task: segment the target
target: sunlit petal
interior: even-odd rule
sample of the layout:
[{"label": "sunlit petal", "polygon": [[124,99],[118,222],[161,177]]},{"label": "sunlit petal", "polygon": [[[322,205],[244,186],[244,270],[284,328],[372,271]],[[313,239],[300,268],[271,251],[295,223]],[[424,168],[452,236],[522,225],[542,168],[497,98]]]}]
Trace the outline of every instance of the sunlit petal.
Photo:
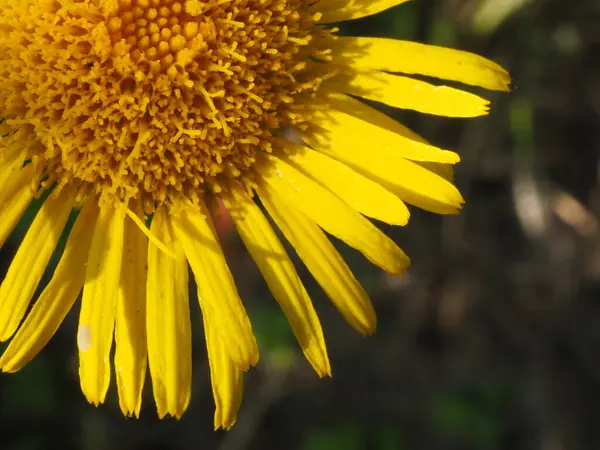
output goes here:
[{"label": "sunlit petal", "polygon": [[263,175],[265,181],[259,185],[259,191],[261,198],[267,195],[279,197],[292,204],[329,233],[344,241],[361,252],[371,261],[390,273],[399,274],[404,273],[409,264],[408,258],[401,249],[370,222],[352,209],[336,196],[283,161],[270,157],[271,169]]},{"label": "sunlit petal", "polygon": [[33,199],[33,193],[30,186],[33,175],[33,168],[29,166],[8,179],[3,187],[0,191],[0,216],[3,220],[0,220],[0,246],[3,246],[6,240]]},{"label": "sunlit petal", "polygon": [[191,392],[192,363],[191,358],[191,327],[189,307],[188,276],[188,266],[180,243],[176,240],[170,225],[165,208],[158,208],[153,218],[151,232],[169,249],[174,252],[175,258],[170,257],[152,243],[148,246],[147,316],[148,355],[154,395],[159,417],[163,417],[167,414],[180,418],[189,403]]},{"label": "sunlit petal", "polygon": [[372,15],[406,2],[407,0],[320,0],[311,6],[311,10],[323,14],[321,21],[325,23],[342,21],[356,19]]},{"label": "sunlit petal", "polygon": [[5,372],[13,372],[19,370],[33,358],[48,342],[54,334],[75,302],[84,285],[88,255],[98,211],[97,205],[93,202],[87,202],[77,218],[69,235],[65,249],[50,281],[37,300],[0,359],[0,368]]},{"label": "sunlit petal", "polygon": [[110,379],[110,354],[113,341],[113,336],[117,298],[119,286],[124,234],[124,209],[120,206],[103,205],[95,225],[87,266],[77,337],[77,342],[79,353],[79,374],[82,391],[90,403],[97,405],[104,402]]},{"label": "sunlit petal", "polygon": [[370,334],[375,330],[376,318],[372,305],[365,291],[353,275],[341,256],[323,232],[315,223],[300,212],[266,191],[260,196],[263,203],[281,231],[294,248],[302,260],[347,321],[362,334]]},{"label": "sunlit petal", "polygon": [[408,221],[410,214],[408,209],[400,199],[386,190],[380,185],[372,181],[336,160],[320,153],[288,141],[281,144],[289,151],[279,157],[289,163],[308,177],[316,181],[334,193],[355,210],[366,216],[380,220],[389,224],[400,225],[405,225]]},{"label": "sunlit petal", "polygon": [[18,250],[0,287],[0,341],[5,341],[14,333],[22,319],[60,238],[72,207],[76,191],[72,189],[61,195],[51,195],[43,204],[30,227]]},{"label": "sunlit petal", "polygon": [[489,101],[478,96],[461,90],[446,86],[437,86],[420,80],[373,70],[349,70],[347,74],[333,79],[330,88],[343,92],[386,104],[394,107],[413,110],[428,114],[452,117],[475,117],[487,114]]},{"label": "sunlit petal", "polygon": [[116,345],[115,356],[115,368],[120,407],[123,414],[139,416],[147,365],[146,318],[146,285],[143,281],[147,278],[147,266],[148,240],[133,222],[126,219],[124,229],[123,259],[121,266],[121,276],[117,302],[115,336]]},{"label": "sunlit petal", "polygon": [[196,279],[198,288],[198,297],[202,307],[205,304],[215,312],[211,319],[216,321],[221,332],[227,339],[230,356],[237,366],[242,370],[246,370],[258,362],[258,347],[245,309],[241,302],[232,276],[224,256],[208,211],[203,203],[196,207],[190,207],[178,216],[171,218],[175,235],[180,242]]},{"label": "sunlit petal", "polygon": [[226,205],[230,208],[237,230],[275,298],[281,306],[306,357],[317,373],[321,376],[330,375],[331,371],[323,334],[319,319],[310,299],[293,265],[281,243],[267,220],[258,207],[243,191],[233,189],[230,195],[225,196]]},{"label": "sunlit petal", "polygon": [[210,370],[211,383],[215,405],[214,426],[215,430],[220,428],[229,429],[234,425],[242,399],[243,391],[243,373],[231,359],[227,350],[227,346],[223,341],[216,321],[210,319],[210,315],[214,314],[205,306],[203,310],[203,319]]},{"label": "sunlit petal", "polygon": [[377,69],[392,72],[425,75],[447,80],[451,80],[495,90],[508,91],[510,83],[510,76],[501,66],[487,59],[475,54],[463,51],[413,42],[384,38],[362,37],[340,37],[333,45],[330,62],[346,65],[358,69]]}]

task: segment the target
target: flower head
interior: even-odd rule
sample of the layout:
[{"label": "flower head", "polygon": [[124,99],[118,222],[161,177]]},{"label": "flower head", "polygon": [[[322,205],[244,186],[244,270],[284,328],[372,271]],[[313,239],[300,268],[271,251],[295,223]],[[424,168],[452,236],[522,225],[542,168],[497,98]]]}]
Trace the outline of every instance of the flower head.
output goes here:
[{"label": "flower head", "polygon": [[[459,161],[457,154],[436,147],[357,98],[444,116],[471,117],[487,113],[487,100],[447,86],[435,86],[409,76],[419,74],[505,91],[510,79],[501,67],[476,55],[442,48],[382,38],[338,37],[330,23],[368,16],[405,1],[393,0],[0,0],[0,132],[0,246],[35,196],[48,192],[0,287],[0,341],[12,339],[0,360],[3,372],[16,371],[34,357],[48,341],[83,291],[77,339],[82,392],[92,404],[103,403],[111,375],[110,348],[116,343],[114,366],[122,411],[137,416],[148,364],[159,415],[181,416],[189,403],[191,388],[191,329],[188,286],[188,263],[197,282],[216,406],[215,427],[231,427],[241,399],[243,372],[259,361],[256,341],[215,232],[207,202],[218,198],[228,209],[242,239],[288,319],[306,357],[321,377],[331,373],[319,319],[291,261],[265,214],[265,210],[347,320],[363,334],[375,329],[375,314],[368,297],[323,231],[354,247],[387,272],[400,275],[408,266],[408,257],[367,218],[396,225],[405,225],[410,217],[405,202],[440,214],[458,213],[463,200],[448,178],[449,166]],[[27,314],[29,304],[70,217],[76,217],[56,270]]]}]

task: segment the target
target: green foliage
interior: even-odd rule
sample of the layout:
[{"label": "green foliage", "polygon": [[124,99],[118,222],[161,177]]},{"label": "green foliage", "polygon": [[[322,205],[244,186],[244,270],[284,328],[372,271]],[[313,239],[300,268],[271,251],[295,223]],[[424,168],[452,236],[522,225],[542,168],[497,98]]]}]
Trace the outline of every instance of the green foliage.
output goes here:
[{"label": "green foliage", "polygon": [[[5,375],[2,390],[2,408],[11,411],[12,415],[26,417],[34,414],[41,417],[50,416],[59,407],[60,401],[57,395],[51,362],[48,357],[42,354],[35,358],[27,367],[20,371],[18,375]],[[38,376],[43,373],[45,376]]]},{"label": "green foliage", "polygon": [[[260,348],[263,355],[268,355],[273,363],[282,368],[289,368],[293,362],[298,349],[294,343],[295,341],[289,325],[282,311],[274,307],[265,306],[265,307],[256,308],[251,314],[251,318],[255,334]],[[266,305],[272,304],[273,300],[270,299],[255,303]]]},{"label": "green foliage", "polygon": [[515,391],[513,387],[503,384],[488,383],[464,391],[454,390],[442,393],[435,401],[433,407],[433,422],[442,435],[453,437],[468,442],[478,449],[491,449],[496,447],[502,433],[502,416],[514,400]]},{"label": "green foliage", "polygon": [[364,437],[360,424],[356,423],[346,423],[344,424],[337,424],[317,431],[311,434],[303,448],[305,450],[363,450],[362,441]]}]

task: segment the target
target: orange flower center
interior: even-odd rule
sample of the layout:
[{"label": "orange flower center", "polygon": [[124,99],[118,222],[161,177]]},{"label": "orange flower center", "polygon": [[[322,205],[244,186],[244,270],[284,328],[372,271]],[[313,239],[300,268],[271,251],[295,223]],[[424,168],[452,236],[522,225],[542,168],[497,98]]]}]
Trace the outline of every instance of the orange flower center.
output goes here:
[{"label": "orange flower center", "polygon": [[36,167],[43,183],[76,183],[91,194],[143,201],[146,209],[152,209],[156,203],[172,203],[183,196],[193,201],[210,189],[219,189],[223,176],[251,184],[252,170],[259,152],[271,152],[273,139],[286,126],[302,124],[305,99],[314,95],[321,81],[310,58],[314,54],[313,41],[327,39],[330,33],[314,26],[318,16],[307,13],[305,0],[41,0],[0,0],[0,101],[6,121],[1,125],[3,133],[18,131],[0,142],[0,155],[18,147]]}]

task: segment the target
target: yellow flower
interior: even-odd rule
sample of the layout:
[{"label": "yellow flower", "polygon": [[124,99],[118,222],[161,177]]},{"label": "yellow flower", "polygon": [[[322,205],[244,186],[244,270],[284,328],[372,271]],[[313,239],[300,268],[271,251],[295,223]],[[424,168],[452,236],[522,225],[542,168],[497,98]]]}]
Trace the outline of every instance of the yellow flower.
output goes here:
[{"label": "yellow flower", "polygon": [[[356,97],[431,114],[467,118],[487,113],[486,99],[446,86],[435,86],[406,75],[418,74],[506,91],[510,78],[500,66],[471,53],[383,38],[339,37],[329,23],[367,17],[406,0],[0,0],[0,102],[4,119],[0,126],[0,241],[2,245],[34,197],[49,191],[15,256],[0,289],[0,341],[12,339],[0,360],[3,372],[17,371],[45,346],[83,290],[77,339],[81,388],[91,404],[103,403],[111,375],[111,346],[116,343],[114,364],[122,413],[138,416],[147,364],[159,415],[181,416],[189,404],[191,388],[191,329],[188,290],[188,263],[197,283],[216,405],[215,428],[233,425],[241,398],[243,372],[258,362],[257,344],[215,232],[207,205],[219,198],[231,213],[237,230],[290,323],[305,356],[320,376],[329,375],[330,367],[320,323],[306,291],[260,203],[346,319],[362,334],[375,331],[375,314],[368,297],[323,231],[349,244],[391,274],[402,274],[410,263],[404,253],[367,218],[396,225],[405,225],[410,217],[405,202],[439,214],[456,214],[464,200],[448,179],[457,154],[437,148]],[[28,307],[71,216],[78,213],[57,266],[27,315]]]}]

